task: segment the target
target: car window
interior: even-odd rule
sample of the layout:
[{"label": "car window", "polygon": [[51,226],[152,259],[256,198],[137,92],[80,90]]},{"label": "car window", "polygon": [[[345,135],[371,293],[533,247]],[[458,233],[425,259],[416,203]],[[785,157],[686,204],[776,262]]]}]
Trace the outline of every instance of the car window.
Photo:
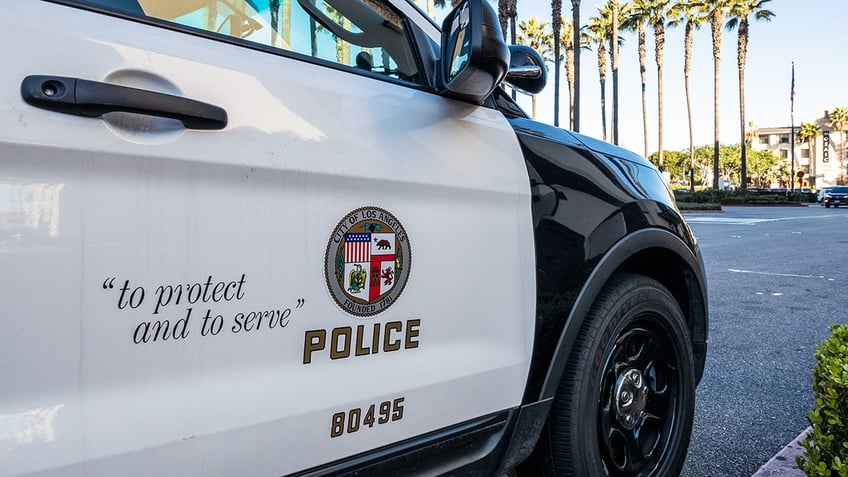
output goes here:
[{"label": "car window", "polygon": [[379,0],[81,0],[80,3],[91,4],[141,17],[151,18],[269,47],[299,54],[404,81],[426,84],[417,62],[402,14],[386,2]]}]

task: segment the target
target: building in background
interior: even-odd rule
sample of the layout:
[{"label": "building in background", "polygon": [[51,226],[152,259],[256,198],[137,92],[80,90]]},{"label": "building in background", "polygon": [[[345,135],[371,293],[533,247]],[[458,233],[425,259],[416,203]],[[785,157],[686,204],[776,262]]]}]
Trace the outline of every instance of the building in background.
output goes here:
[{"label": "building in background", "polygon": [[[821,128],[822,135],[808,141],[801,141],[798,136],[801,124],[795,125],[795,171],[804,171],[804,176],[799,183],[796,178],[795,188],[807,187],[815,189],[848,183],[848,176],[846,156],[848,152],[848,142],[837,129],[832,128],[828,123],[829,111],[824,111],[824,115],[812,122]],[[787,169],[791,169],[792,147],[790,126],[774,127],[758,128],[752,136],[751,147],[756,150],[770,150],[784,161]],[[848,135],[848,128],[843,134]]]}]

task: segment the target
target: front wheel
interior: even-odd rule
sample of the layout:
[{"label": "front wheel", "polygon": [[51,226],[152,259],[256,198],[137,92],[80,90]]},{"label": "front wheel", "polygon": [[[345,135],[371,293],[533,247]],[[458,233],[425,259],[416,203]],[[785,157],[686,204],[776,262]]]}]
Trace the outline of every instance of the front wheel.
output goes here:
[{"label": "front wheel", "polygon": [[608,283],[591,309],[579,334],[557,392],[551,413],[536,450],[535,461],[539,466],[536,473],[557,476],[667,476],[679,474],[686,456],[694,416],[695,378],[692,344],[682,311],[668,290],[657,281],[640,275],[619,274]]}]

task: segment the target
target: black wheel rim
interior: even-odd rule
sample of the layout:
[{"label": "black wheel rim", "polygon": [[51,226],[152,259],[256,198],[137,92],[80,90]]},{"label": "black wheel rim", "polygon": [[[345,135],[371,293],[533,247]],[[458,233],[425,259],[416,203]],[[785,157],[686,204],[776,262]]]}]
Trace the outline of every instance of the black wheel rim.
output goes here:
[{"label": "black wheel rim", "polygon": [[652,475],[669,452],[677,425],[678,409],[681,402],[681,369],[674,341],[664,327],[659,324],[662,318],[650,314],[633,321],[622,331],[607,354],[601,376],[599,402],[598,437],[601,453],[608,475],[625,476],[642,476]]}]

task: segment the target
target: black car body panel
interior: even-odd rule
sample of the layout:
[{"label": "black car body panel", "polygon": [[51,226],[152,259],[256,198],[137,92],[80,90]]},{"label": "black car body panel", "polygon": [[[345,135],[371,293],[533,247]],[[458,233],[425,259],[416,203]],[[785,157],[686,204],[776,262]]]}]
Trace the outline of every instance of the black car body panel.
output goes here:
[{"label": "black car body panel", "polygon": [[695,238],[676,207],[657,170],[645,160],[626,150],[577,134],[522,118],[509,120],[517,132],[527,163],[533,196],[533,212],[537,253],[537,324],[533,362],[524,402],[551,397],[558,380],[558,375],[582,319],[603,284],[615,271],[633,268],[664,283],[679,299],[682,308],[689,318],[696,351],[697,375],[701,377],[705,355],[707,317],[706,304],[706,284]]}]

